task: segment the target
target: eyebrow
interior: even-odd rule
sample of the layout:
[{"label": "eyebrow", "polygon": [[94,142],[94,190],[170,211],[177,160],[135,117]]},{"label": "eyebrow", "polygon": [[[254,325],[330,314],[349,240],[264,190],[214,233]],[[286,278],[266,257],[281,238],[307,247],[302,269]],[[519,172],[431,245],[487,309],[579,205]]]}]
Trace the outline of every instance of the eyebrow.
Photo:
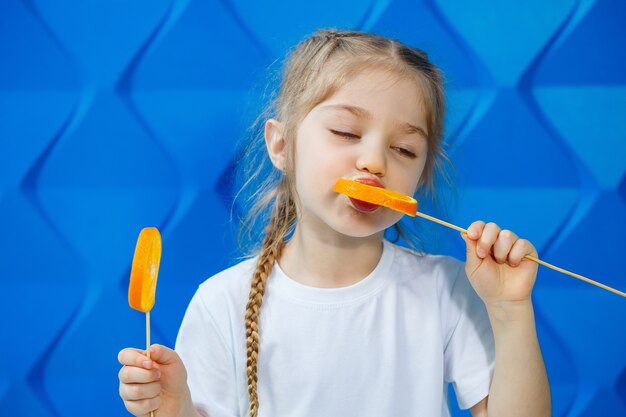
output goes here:
[{"label": "eyebrow", "polygon": [[[344,104],[336,104],[334,105],[326,105],[321,107],[320,110],[326,111],[327,110],[342,110],[347,111],[351,113],[360,119],[371,120],[372,116],[368,111],[361,107]],[[420,127],[407,122],[403,123],[399,123],[398,126],[404,130],[407,134],[417,133],[427,139],[428,135],[424,129]]]}]

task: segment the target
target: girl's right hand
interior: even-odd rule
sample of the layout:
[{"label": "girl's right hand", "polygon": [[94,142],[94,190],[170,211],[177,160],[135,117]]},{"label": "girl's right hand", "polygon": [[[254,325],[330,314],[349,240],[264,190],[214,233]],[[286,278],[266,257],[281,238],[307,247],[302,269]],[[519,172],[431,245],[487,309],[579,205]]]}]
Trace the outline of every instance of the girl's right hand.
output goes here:
[{"label": "girl's right hand", "polygon": [[135,416],[146,416],[152,411],[158,409],[158,415],[167,416],[181,416],[189,412],[194,415],[189,389],[186,382],[187,374],[183,362],[175,351],[162,345],[151,345],[150,350],[151,360],[145,356],[145,350],[126,348],[119,352],[118,359],[123,366],[119,373],[119,392],[128,411]]}]

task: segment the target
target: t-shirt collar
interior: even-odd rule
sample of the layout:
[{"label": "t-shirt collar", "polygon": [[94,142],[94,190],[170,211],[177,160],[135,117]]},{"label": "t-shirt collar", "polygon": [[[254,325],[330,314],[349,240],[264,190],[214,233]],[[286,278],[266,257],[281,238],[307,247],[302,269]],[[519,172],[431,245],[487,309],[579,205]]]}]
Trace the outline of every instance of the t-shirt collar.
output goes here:
[{"label": "t-shirt collar", "polygon": [[297,302],[312,304],[344,304],[362,299],[372,295],[380,290],[386,279],[389,279],[388,272],[393,262],[395,251],[394,245],[383,238],[383,249],[381,257],[378,263],[372,272],[357,283],[345,287],[335,288],[322,288],[314,287],[302,284],[287,276],[276,261],[267,285],[267,291],[279,296],[285,297]]}]

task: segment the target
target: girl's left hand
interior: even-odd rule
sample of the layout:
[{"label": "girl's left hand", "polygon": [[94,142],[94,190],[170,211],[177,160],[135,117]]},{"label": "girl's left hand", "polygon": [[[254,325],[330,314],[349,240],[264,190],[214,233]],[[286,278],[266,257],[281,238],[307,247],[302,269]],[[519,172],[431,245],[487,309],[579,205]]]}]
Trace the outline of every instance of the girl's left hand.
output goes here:
[{"label": "girl's left hand", "polygon": [[536,278],[538,266],[535,262],[523,258],[527,255],[537,256],[536,248],[528,241],[520,238],[510,230],[503,230],[495,223],[486,224],[481,221],[476,221],[469,226],[467,235],[462,232],[462,236],[466,243],[466,273],[474,289],[487,306],[501,306],[506,303],[512,303],[529,301]]}]

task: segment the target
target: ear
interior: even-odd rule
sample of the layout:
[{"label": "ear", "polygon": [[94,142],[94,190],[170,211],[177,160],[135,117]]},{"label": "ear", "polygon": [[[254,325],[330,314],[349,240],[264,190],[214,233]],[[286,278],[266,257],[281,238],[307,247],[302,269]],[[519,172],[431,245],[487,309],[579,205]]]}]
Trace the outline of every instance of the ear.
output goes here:
[{"label": "ear", "polygon": [[265,124],[265,132],[264,136],[268,153],[273,165],[278,169],[282,171],[285,169],[285,163],[286,159],[285,150],[284,127],[282,123],[274,119],[268,119]]}]

